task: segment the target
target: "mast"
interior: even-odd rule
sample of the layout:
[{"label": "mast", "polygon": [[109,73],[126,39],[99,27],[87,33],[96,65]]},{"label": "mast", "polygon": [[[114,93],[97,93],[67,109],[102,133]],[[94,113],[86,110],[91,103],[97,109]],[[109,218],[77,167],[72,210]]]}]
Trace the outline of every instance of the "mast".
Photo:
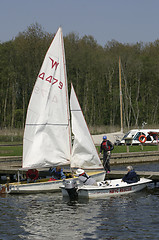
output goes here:
[{"label": "mast", "polygon": [[122,95],[121,80],[121,68],[120,55],[119,58],[119,83],[120,97],[120,113],[121,127],[121,133],[123,133],[123,118],[122,103]]}]

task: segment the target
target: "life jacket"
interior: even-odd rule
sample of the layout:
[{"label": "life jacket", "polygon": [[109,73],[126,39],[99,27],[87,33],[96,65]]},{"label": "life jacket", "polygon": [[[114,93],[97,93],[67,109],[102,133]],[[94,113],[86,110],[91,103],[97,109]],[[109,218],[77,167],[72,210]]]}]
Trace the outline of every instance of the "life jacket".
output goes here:
[{"label": "life jacket", "polygon": [[110,148],[112,147],[109,146],[107,141],[103,141],[102,146],[104,150],[109,151],[110,151]]},{"label": "life jacket", "polygon": [[85,183],[86,183],[86,181],[91,177],[85,174],[87,173],[84,173],[79,175],[82,176],[86,178],[86,180],[82,182]]}]

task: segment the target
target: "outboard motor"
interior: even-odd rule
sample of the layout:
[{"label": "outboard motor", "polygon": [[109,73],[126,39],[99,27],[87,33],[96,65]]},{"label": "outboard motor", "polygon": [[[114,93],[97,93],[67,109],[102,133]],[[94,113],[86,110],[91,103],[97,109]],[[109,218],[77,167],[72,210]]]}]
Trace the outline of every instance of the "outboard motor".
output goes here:
[{"label": "outboard motor", "polygon": [[65,189],[68,193],[70,200],[77,200],[78,196],[77,189],[77,183],[75,179],[70,179],[72,180],[64,180],[63,183],[65,187]]}]

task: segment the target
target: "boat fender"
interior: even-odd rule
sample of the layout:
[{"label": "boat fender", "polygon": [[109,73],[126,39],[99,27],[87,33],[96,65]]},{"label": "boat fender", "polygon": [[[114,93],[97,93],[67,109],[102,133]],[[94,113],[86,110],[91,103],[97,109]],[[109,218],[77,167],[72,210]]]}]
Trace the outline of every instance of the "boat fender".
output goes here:
[{"label": "boat fender", "polygon": [[139,136],[139,140],[141,143],[145,143],[147,139],[145,135],[141,135]]}]

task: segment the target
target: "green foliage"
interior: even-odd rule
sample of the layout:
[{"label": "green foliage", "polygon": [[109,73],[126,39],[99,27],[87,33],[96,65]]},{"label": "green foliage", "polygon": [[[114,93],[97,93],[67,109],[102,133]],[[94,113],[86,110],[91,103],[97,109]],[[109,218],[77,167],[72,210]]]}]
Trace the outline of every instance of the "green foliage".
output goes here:
[{"label": "green foliage", "polygon": [[[69,88],[70,90],[70,83],[72,82],[88,124],[92,126],[109,125],[113,126],[120,125],[119,77],[118,61],[120,55],[122,67],[122,85],[123,107],[123,115],[124,127],[141,126],[143,121],[154,125],[158,123],[159,119],[159,100],[158,93],[159,71],[159,39],[153,43],[145,44],[141,43],[131,44],[122,44],[114,40],[105,44],[105,47],[100,46],[92,36],[85,36],[81,38],[75,33],[71,33],[64,37]],[[54,34],[46,33],[38,23],[28,26],[28,29],[17,36],[14,40],[0,44],[0,114],[0,124],[1,128],[23,128],[24,126],[27,108],[33,87],[47,50],[52,40]]]},{"label": "green foliage", "polygon": [[15,112],[15,127],[17,128],[21,128],[21,124],[23,121],[23,109],[16,109]]}]

